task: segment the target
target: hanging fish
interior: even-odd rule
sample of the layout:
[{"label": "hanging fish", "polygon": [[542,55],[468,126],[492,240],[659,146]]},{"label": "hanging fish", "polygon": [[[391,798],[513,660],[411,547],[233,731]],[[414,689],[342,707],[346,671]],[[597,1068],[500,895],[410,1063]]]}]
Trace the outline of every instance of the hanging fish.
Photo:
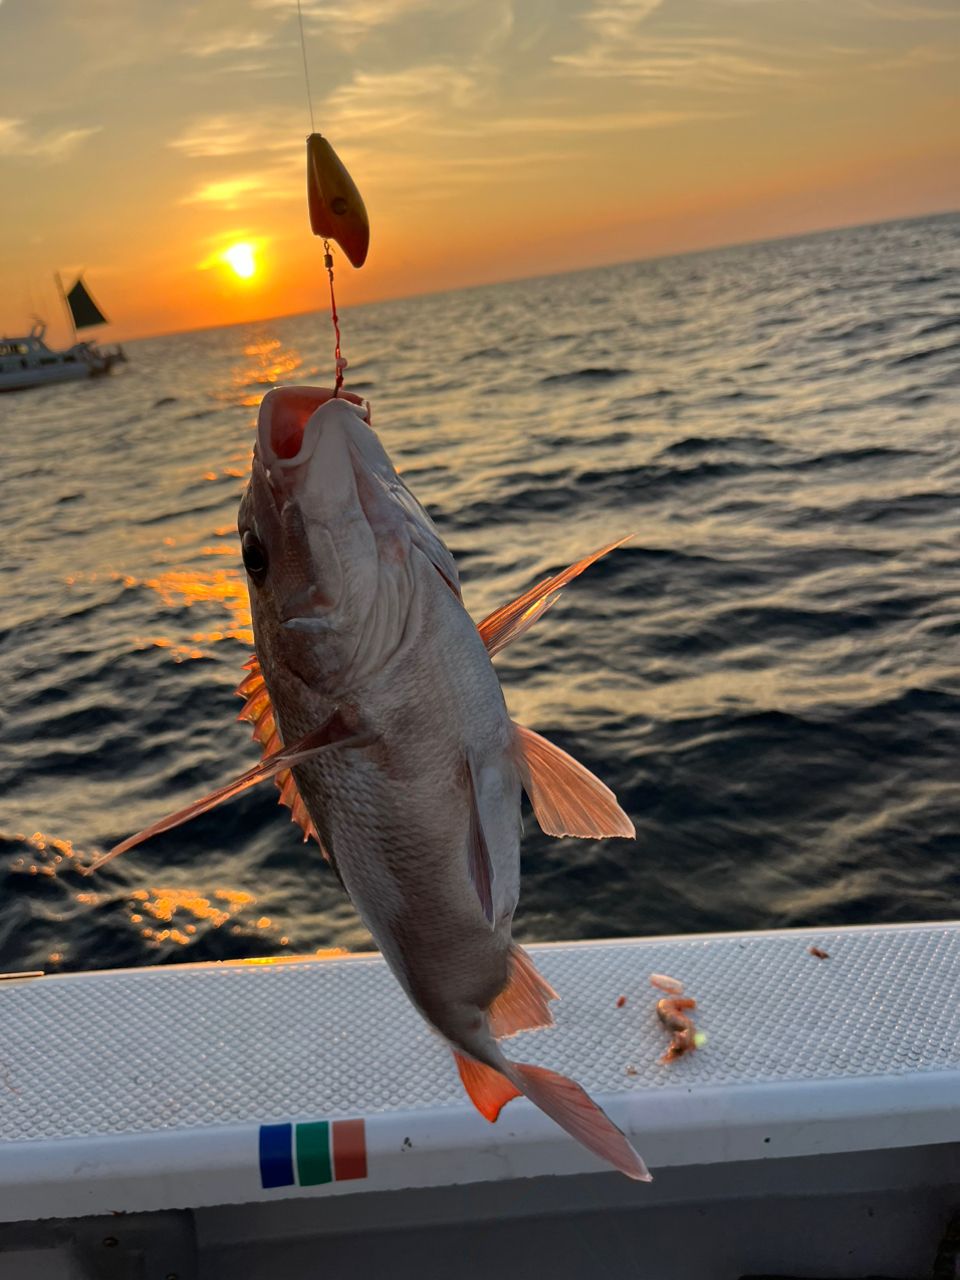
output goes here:
[{"label": "hanging fish", "polygon": [[556,835],[634,837],[634,827],[608,788],[567,754],[509,717],[491,657],[526,631],[555,601],[564,586],[624,538],[545,580],[474,626],[462,603],[457,566],[429,516],[399,476],[370,424],[369,407],[356,396],[301,386],[272,389],[261,404],[251,477],[239,511],[239,531],[249,588],[256,652],[239,690],[266,758],[241,778],[118,846],[108,858],[272,775],[306,836],[315,836],[408,998],[450,1045],[463,1085],[482,1115],[493,1122],[506,1102],[523,1093],[587,1148],[633,1179],[650,1179],[644,1164],[621,1132],[576,1082],[547,1069],[506,1058],[499,1041],[524,1030],[551,1026],[554,992],[510,934],[518,898],[521,788],[527,792],[543,831]]}]

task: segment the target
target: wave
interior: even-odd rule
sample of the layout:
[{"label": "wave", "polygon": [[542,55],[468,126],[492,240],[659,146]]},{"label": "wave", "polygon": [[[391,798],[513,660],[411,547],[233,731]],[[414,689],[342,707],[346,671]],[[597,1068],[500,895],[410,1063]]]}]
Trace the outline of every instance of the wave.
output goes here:
[{"label": "wave", "polygon": [[929,347],[919,351],[907,353],[890,359],[890,363],[894,366],[911,365],[918,362],[941,358],[960,351],[960,341],[941,346]]},{"label": "wave", "polygon": [[632,370],[627,368],[596,366],[588,366],[577,370],[568,371],[546,375],[540,379],[540,385],[546,386],[555,385],[575,385],[581,383],[589,383],[604,382],[628,376]]}]

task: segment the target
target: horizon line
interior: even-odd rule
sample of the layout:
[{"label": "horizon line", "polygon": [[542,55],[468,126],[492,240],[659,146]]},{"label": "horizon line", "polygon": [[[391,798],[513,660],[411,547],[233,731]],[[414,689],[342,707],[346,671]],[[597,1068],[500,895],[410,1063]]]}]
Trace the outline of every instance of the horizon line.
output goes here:
[{"label": "horizon line", "polygon": [[[664,253],[656,253],[633,258],[597,262],[584,266],[537,273],[532,275],[509,276],[500,280],[475,282],[446,288],[391,294],[339,307],[341,315],[357,312],[369,307],[421,298],[436,297],[517,283],[530,282],[647,262],[665,261],[732,249],[788,242],[841,232],[901,223],[917,222],[960,215],[960,208],[954,207],[920,214],[860,222],[835,224],[797,233],[765,236],[758,239],[726,241],[696,248]],[[322,313],[325,307],[321,304],[316,307],[293,312],[277,313],[254,318],[182,329],[165,330],[122,340],[131,344],[169,337],[207,332],[214,330],[275,322]]]}]

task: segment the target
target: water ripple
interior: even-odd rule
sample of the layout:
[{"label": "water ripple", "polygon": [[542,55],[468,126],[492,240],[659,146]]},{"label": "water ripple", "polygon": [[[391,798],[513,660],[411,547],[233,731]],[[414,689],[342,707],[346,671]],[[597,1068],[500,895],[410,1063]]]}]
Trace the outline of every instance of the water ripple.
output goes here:
[{"label": "water ripple", "polygon": [[[357,391],[376,391],[375,424],[457,555],[475,617],[620,532],[634,540],[590,571],[539,626],[497,660],[511,711],[584,761],[614,787],[638,826],[638,843],[553,841],[527,823],[519,936],[548,938],[956,917],[960,888],[960,585],[960,344],[955,339],[960,218],[952,215],[343,310],[344,341]],[[236,506],[249,463],[257,401],[276,382],[328,377],[327,319],[302,316],[129,344],[130,363],[112,378],[5,397],[0,405],[5,606],[0,622],[0,968],[70,969],[363,946],[368,937],[314,847],[301,844],[269,784],[85,879],[78,867],[125,834],[249,766],[255,753],[233,692],[251,648],[250,625],[236,545]]]}]

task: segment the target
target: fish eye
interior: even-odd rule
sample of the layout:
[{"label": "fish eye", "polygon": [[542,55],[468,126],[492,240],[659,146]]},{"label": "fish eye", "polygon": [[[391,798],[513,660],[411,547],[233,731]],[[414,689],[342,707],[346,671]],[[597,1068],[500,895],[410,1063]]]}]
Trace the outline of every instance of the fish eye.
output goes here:
[{"label": "fish eye", "polygon": [[247,573],[257,586],[263,582],[266,575],[268,564],[266,551],[256,534],[251,530],[247,530],[242,536],[241,546],[243,563]]}]

